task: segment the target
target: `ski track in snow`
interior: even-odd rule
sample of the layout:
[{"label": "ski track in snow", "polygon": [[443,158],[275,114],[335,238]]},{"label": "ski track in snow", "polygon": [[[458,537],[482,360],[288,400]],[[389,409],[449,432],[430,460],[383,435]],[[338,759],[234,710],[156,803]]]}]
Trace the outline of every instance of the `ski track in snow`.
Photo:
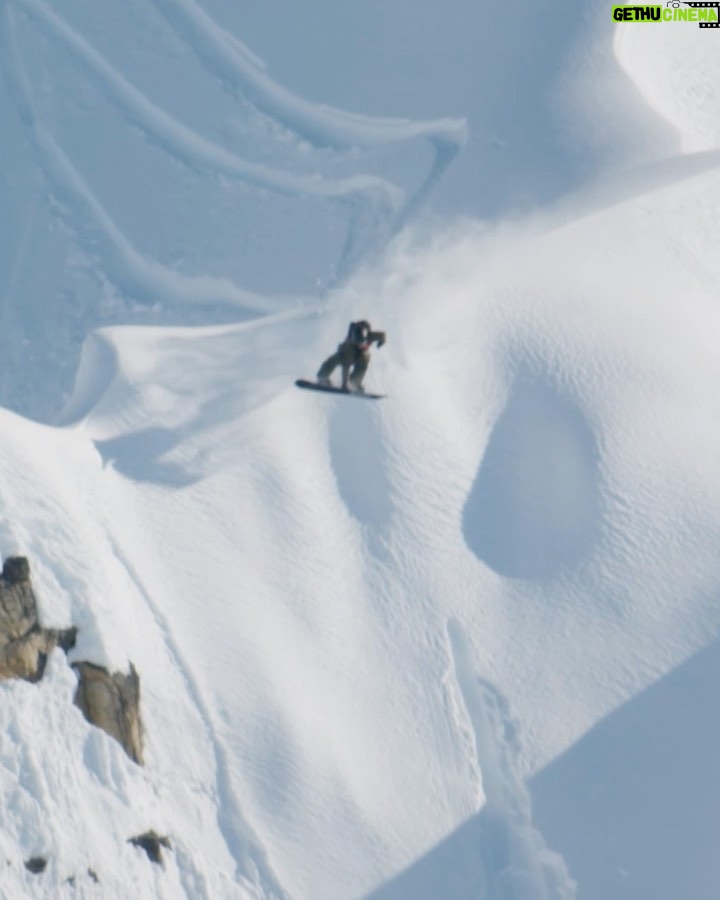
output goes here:
[{"label": "ski track in snow", "polygon": [[453,673],[459,690],[460,702],[454,704],[460,720],[456,724],[460,733],[470,733],[481,777],[485,803],[483,811],[487,821],[481,848],[489,890],[487,895],[494,900],[574,900],[576,891],[562,859],[547,848],[541,836],[533,826],[530,796],[518,772],[514,759],[517,753],[515,728],[510,719],[505,701],[492,686],[478,678],[473,669],[472,652],[466,635],[458,622],[451,620],[447,624],[447,633]]},{"label": "ski track in snow", "polygon": [[108,537],[114,553],[143,597],[163,637],[164,642],[190,697],[203,723],[213,748],[217,777],[217,795],[218,823],[229,851],[236,862],[236,875],[244,881],[255,885],[259,889],[262,900],[287,900],[287,895],[273,872],[265,850],[253,830],[243,815],[233,786],[227,750],[218,735],[211,711],[203,699],[202,692],[174,637],[168,620],[153,601],[141,578],[114,538],[108,532]]},{"label": "ski track in snow", "polygon": [[0,29],[0,38],[7,75],[14,87],[12,92],[19,114],[27,129],[64,220],[93,252],[101,256],[103,272],[122,289],[145,303],[163,301],[171,305],[185,304],[230,306],[250,314],[263,313],[287,306],[286,298],[270,299],[244,291],[226,279],[211,277],[192,277],[179,274],[146,257],[136,249],[117,226],[35,112],[26,73],[18,51],[12,11],[6,2]]},{"label": "ski track in snow", "polygon": [[[286,197],[331,200],[346,204],[350,210],[350,222],[347,240],[337,267],[343,273],[364,254],[365,245],[372,242],[370,230],[387,234],[402,204],[403,192],[386,180],[369,174],[340,179],[328,179],[321,175],[302,176],[276,170],[263,165],[249,162],[198,134],[158,107],[116,70],[71,26],[39,0],[14,0],[18,5],[42,27],[50,37],[59,41],[83,64],[107,100],[149,139],[179,161],[196,170],[239,180],[261,190],[266,190]],[[367,225],[368,219],[375,223],[371,230]]]},{"label": "ski track in snow", "polygon": [[417,139],[427,139],[434,148],[435,160],[425,180],[408,200],[394,227],[396,232],[422,204],[467,141],[467,125],[464,120],[444,119],[429,122],[361,116],[320,104],[313,104],[293,94],[272,80],[260,66],[257,59],[238,40],[223,29],[193,0],[154,0],[155,4],[178,34],[193,50],[209,71],[213,72],[230,93],[243,95],[260,111],[317,148],[346,149],[387,145]]},{"label": "ski track in snow", "polygon": [[[410,220],[428,197],[465,143],[467,131],[464,121],[448,119],[429,122],[364,117],[304,101],[272,82],[249,52],[192,2],[170,4],[160,0],[156,4],[172,27],[229,91],[243,93],[262,114],[269,115],[282,127],[319,148],[347,149],[426,139],[434,146],[435,156],[427,177],[403,205],[403,191],[381,178],[364,174],[342,179],[295,175],[248,162],[191,130],[156,105],[119,73],[73,28],[40,0],[11,0],[26,15],[81,62],[107,100],[152,142],[192,169],[240,180],[256,188],[289,197],[336,201],[350,207],[348,233],[335,268],[334,283],[341,281],[368,255],[377,251]],[[254,312],[267,311],[283,304],[245,292],[223,279],[185,277],[143,256],[126,238],[34,111],[32,96],[15,37],[9,0],[5,0],[4,44],[7,58],[6,67],[20,115],[27,126],[49,182],[62,197],[64,217],[86,244],[101,249],[105,272],[120,288],[146,302],[229,304]]]},{"label": "ski track in snow", "polygon": [[446,119],[430,122],[414,122],[410,120],[374,118],[350,113],[319,104],[314,104],[292,94],[271,80],[260,67],[256,58],[236,39],[215,23],[203,9],[191,0],[154,0],[155,4],[182,38],[191,46],[207,67],[218,76],[229,91],[242,93],[261,110],[315,146],[342,149],[400,142],[420,137],[461,147],[468,135],[465,120]]}]

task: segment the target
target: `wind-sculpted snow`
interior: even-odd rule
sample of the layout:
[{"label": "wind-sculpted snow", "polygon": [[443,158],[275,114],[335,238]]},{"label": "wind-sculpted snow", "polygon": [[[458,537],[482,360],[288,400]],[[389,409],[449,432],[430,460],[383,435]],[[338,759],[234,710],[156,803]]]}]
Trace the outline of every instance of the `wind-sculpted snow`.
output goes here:
[{"label": "wind-sculpted snow", "polygon": [[[82,12],[82,3],[64,13],[39,0],[7,0],[2,7],[2,45],[6,92],[42,175],[33,200],[40,214],[22,219],[23,240],[9,248],[6,309],[10,314],[32,288],[32,306],[43,309],[35,284],[60,279],[63,303],[78,310],[69,346],[64,329],[47,330],[45,355],[57,361],[56,408],[66,390],[72,359],[89,328],[124,321],[210,323],[283,309],[298,302],[285,293],[241,288],[242,274],[251,265],[255,283],[282,271],[260,235],[269,226],[261,211],[274,196],[298,210],[308,209],[327,231],[329,259],[319,278],[314,260],[302,261],[304,245],[315,251],[319,244],[309,228],[295,238],[296,269],[307,271],[315,284],[337,283],[377,252],[421,207],[464,142],[465,125],[455,120],[417,122],[356,116],[309,103],[274,83],[248,51],[193,4],[159,5],[168,21],[219,81],[217,88],[237,87],[244,99],[236,106],[249,121],[256,117],[271,159],[273,142],[281,148],[286,167],[267,163],[210,138],[160,107],[135,70],[132,78],[99,50],[73,17]],[[127,212],[166,203],[172,208],[174,198],[147,196],[132,185],[133,170],[123,168],[120,149],[112,181],[92,178],[92,142],[71,126],[73,117],[83,118],[86,105],[102,114],[85,118],[88,129],[126,122],[128,135],[142,135],[146,149],[128,139],[134,154],[153,154],[153,166],[161,166],[161,157],[181,163],[182,169],[171,169],[176,191],[208,183],[219,197],[224,183],[241,190],[238,207],[223,198],[229,217],[225,228],[210,237],[188,219],[177,225],[166,215],[165,224],[130,230]],[[357,171],[364,162],[353,162],[354,174],[326,174],[339,150],[425,143],[435,146],[435,159],[410,193],[386,178]],[[52,389],[42,399],[34,372],[23,375],[21,354],[13,351],[15,371],[29,383],[21,394],[7,376],[2,385],[4,401],[45,419]],[[205,275],[206,259],[187,242],[228,244],[239,219],[247,230],[250,217],[257,220],[258,235],[246,249],[240,234],[238,262],[228,256]],[[34,249],[44,238],[58,258],[70,258],[64,269],[59,262],[42,277],[28,265]],[[48,71],[29,65],[26,56],[40,53]],[[57,216],[65,227],[53,235],[49,214]],[[20,132],[10,129],[10,149],[15,155]],[[82,294],[85,313],[69,299],[75,291]],[[300,137],[287,146],[286,131]],[[341,167],[347,173],[349,154],[345,151]],[[43,90],[43,77],[51,80],[51,92]],[[249,196],[252,202],[243,216],[242,204]],[[267,116],[274,117],[272,129],[267,129]],[[308,161],[321,170],[308,172]],[[308,218],[294,212],[299,224]]]},{"label": "wind-sculpted snow", "polygon": [[[0,552],[31,558],[43,627],[78,626],[77,658],[140,675],[146,766],[138,768],[71,704],[75,678],[65,657],[54,654],[39,685],[5,683],[0,719],[1,889],[15,896],[93,895],[96,876],[103,899],[518,900],[676,900],[686,884],[695,900],[714,900],[716,849],[703,839],[713,828],[713,745],[712,686],[720,631],[720,431],[718,427],[718,158],[711,122],[690,106],[683,132],[702,153],[673,156],[673,137],[623,72],[653,73],[644,51],[612,69],[611,27],[564,0],[562,22],[536,5],[499,6],[466,36],[473,80],[459,94],[414,92],[413,121],[356,115],[311,101],[288,76],[275,79],[242,43],[244,17],[232,0],[100,4],[87,0],[3,0],[2,11],[0,315],[1,400],[61,424],[53,429],[0,409]],[[446,96],[455,115],[475,97],[479,138],[470,164],[453,165],[453,187],[488,211],[523,206],[525,194],[553,199],[593,171],[583,190],[524,219],[478,222],[415,219],[464,143],[464,123],[441,117]],[[360,316],[389,333],[368,372],[368,385],[388,395],[376,404],[297,391],[292,380],[312,373]],[[407,15],[407,37],[430,77],[445,85],[457,47],[432,33],[432,45],[416,42],[430,9],[372,1],[351,14]],[[564,131],[552,117],[569,82],[616,163],[632,161],[633,169],[595,171],[572,121]],[[156,867],[126,839],[151,829],[170,838],[164,868]],[[278,32],[281,51],[297,57],[283,72],[309,64],[302,33]],[[363,93],[368,71],[344,72],[359,103],[336,105],[377,110]],[[372,49],[393,62],[401,50],[383,32]],[[48,856],[47,872],[31,876],[22,863],[35,854]],[[388,85],[388,110],[404,99]],[[482,14],[467,0],[468,24]]]},{"label": "wind-sculpted snow", "polygon": [[598,452],[592,431],[579,409],[559,395],[551,386],[536,378],[520,376],[512,386],[507,404],[493,429],[463,515],[463,529],[468,546],[480,559],[502,575],[521,578],[548,577],[579,564],[591,551],[597,534],[599,521]]},{"label": "wind-sculpted snow", "polygon": [[720,73],[720,59],[716,34],[698,27],[697,23],[685,26],[679,23],[655,29],[645,28],[635,29],[629,22],[617,28],[614,37],[614,51],[619,63],[631,78],[634,85],[654,109],[677,129],[682,152],[691,153],[720,148],[720,98],[716,89]]}]

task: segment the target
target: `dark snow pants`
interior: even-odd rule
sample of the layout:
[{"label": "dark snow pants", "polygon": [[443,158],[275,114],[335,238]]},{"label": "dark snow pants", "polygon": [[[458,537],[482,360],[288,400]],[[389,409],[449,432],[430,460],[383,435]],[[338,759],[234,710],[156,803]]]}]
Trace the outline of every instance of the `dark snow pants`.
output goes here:
[{"label": "dark snow pants", "polygon": [[344,387],[349,381],[352,387],[361,387],[370,361],[370,353],[349,342],[344,342],[337,346],[338,350],[324,361],[317,374],[318,379],[328,378],[339,365],[342,369],[342,383]]}]

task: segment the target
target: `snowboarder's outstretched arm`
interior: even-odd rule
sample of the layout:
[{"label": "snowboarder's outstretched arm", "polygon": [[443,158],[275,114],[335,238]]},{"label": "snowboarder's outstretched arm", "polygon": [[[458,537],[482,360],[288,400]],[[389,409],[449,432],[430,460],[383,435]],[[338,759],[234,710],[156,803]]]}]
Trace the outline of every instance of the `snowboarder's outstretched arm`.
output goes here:
[{"label": "snowboarder's outstretched arm", "polygon": [[377,347],[382,347],[386,342],[386,333],[382,331],[371,331],[368,336],[368,343],[372,344],[373,342],[377,343]]}]

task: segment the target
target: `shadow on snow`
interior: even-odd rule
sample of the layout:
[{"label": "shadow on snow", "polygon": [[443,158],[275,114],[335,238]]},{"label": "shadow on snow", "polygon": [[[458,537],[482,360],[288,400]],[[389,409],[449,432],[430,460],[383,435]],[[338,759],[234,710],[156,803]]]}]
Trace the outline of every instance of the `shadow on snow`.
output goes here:
[{"label": "shadow on snow", "polygon": [[[720,858],[718,854],[720,794],[717,759],[720,742],[720,710],[717,695],[720,678],[720,639],[716,641],[598,723],[583,738],[529,782],[533,808],[533,825],[551,848],[563,858],[577,886],[577,900],[716,900],[720,880]],[[508,894],[489,885],[486,861],[502,849],[502,836],[484,808],[405,870],[366,896],[373,900],[506,900]]]}]

